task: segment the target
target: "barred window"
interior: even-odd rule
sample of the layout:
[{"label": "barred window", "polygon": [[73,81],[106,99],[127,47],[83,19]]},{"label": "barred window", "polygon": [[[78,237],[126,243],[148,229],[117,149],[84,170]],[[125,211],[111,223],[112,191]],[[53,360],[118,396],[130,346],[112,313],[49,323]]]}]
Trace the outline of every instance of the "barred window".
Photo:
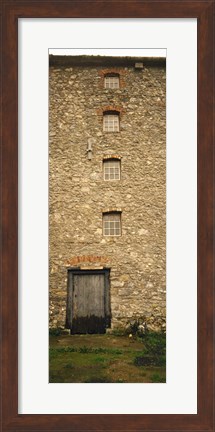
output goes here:
[{"label": "barred window", "polygon": [[119,132],[119,114],[113,113],[105,113],[103,116],[103,131],[108,132]]},{"label": "barred window", "polygon": [[110,75],[108,76],[109,75],[105,76],[104,85],[105,88],[119,88],[119,76],[117,75]]},{"label": "barred window", "polygon": [[120,160],[114,159],[107,159],[109,160],[105,160],[104,159],[103,164],[104,180],[120,180]]},{"label": "barred window", "polygon": [[108,213],[103,213],[103,232],[104,236],[120,236],[121,234],[121,213],[119,212],[112,212]]}]

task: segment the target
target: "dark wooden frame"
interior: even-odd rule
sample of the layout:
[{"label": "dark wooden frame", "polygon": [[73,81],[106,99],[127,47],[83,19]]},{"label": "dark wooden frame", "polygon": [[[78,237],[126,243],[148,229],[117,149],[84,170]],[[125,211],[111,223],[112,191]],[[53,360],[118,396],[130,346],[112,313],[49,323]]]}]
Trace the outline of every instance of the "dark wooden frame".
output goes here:
[{"label": "dark wooden frame", "polygon": [[105,316],[106,328],[110,327],[110,318],[111,314],[110,307],[110,279],[109,281],[110,270],[109,268],[84,270],[84,269],[70,267],[68,270],[67,297],[66,323],[66,328],[71,329],[72,327],[72,323],[73,301],[74,279],[74,275],[93,275],[104,274],[104,281],[105,285],[104,290],[104,296]]},{"label": "dark wooden frame", "polygon": [[[213,42],[214,4],[212,0],[133,0],[52,0],[2,0],[2,49],[3,55],[2,92],[3,103],[2,154],[3,167],[1,173],[2,209],[2,224],[3,228],[2,243],[2,286],[2,397],[3,431],[25,432],[34,431],[141,431],[214,431],[213,408],[214,399],[213,362],[213,262],[214,258],[213,245],[214,234],[213,227],[213,207],[214,203],[213,186],[213,111],[214,103],[213,99],[214,47]],[[198,18],[198,24],[198,276],[198,415],[48,415],[18,415],[18,333],[18,294],[17,290],[18,280],[18,188],[17,184],[18,166],[18,83],[17,75],[18,65],[18,17],[55,18],[79,18],[137,18]]]}]

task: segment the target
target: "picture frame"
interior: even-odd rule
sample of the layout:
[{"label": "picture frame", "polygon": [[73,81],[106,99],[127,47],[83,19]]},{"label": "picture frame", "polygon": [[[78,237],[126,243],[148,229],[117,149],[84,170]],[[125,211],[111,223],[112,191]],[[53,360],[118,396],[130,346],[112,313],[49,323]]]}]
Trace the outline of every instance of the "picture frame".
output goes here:
[{"label": "picture frame", "polygon": [[[214,431],[213,411],[214,395],[213,366],[213,307],[214,250],[213,248],[214,232],[213,208],[214,204],[213,185],[214,136],[213,123],[214,101],[213,97],[214,51],[213,37],[214,19],[214,1],[156,1],[136,1],[116,2],[112,0],[73,1],[69,0],[51,2],[47,0],[42,2],[33,0],[3,0],[2,5],[2,167],[1,175],[2,199],[2,358],[2,431],[9,431],[100,431],[137,431],[148,430],[159,431],[166,430],[175,431],[202,430]],[[198,157],[197,167],[198,177],[197,183],[198,195],[198,373],[198,414],[161,414],[129,414],[125,415],[81,414],[50,415],[42,414],[34,415],[18,414],[18,180],[18,21],[20,17],[25,18],[150,18],[198,18]]]}]

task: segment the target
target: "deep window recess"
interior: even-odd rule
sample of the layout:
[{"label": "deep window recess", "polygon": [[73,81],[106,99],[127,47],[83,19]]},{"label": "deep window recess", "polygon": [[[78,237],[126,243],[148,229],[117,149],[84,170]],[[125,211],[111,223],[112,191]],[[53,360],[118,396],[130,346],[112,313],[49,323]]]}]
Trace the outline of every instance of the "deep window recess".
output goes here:
[{"label": "deep window recess", "polygon": [[114,159],[107,159],[109,160],[105,160],[104,159],[103,164],[104,180],[108,181],[111,180],[120,180],[120,160]]},{"label": "deep window recess", "polygon": [[103,232],[104,236],[120,236],[121,234],[121,213],[119,212],[112,212],[108,213],[103,213]]},{"label": "deep window recess", "polygon": [[119,114],[117,113],[104,113],[103,118],[103,131],[106,132],[119,132]]},{"label": "deep window recess", "polygon": [[104,81],[104,87],[107,88],[119,88],[119,76],[117,75],[106,75]]}]

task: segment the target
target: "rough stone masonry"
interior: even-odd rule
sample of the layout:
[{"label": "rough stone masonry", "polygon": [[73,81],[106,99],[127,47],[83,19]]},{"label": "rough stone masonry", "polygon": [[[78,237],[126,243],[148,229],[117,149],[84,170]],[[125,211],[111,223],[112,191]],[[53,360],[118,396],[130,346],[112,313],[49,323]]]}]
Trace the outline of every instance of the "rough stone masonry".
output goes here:
[{"label": "rough stone masonry", "polygon": [[[150,330],[165,330],[166,314],[165,308],[166,292],[166,112],[166,64],[164,58],[144,58],[89,56],[50,56],[49,105],[49,253],[50,327],[65,327],[67,302],[68,269],[73,268],[86,269],[110,268],[110,291],[111,329],[123,328],[134,322],[145,323]],[[103,215],[120,214],[120,223],[121,235],[104,235]],[[104,180],[105,161],[119,161],[120,180]],[[103,131],[104,115],[117,117],[119,131]],[[119,87],[105,88],[106,77],[117,77]]]}]

